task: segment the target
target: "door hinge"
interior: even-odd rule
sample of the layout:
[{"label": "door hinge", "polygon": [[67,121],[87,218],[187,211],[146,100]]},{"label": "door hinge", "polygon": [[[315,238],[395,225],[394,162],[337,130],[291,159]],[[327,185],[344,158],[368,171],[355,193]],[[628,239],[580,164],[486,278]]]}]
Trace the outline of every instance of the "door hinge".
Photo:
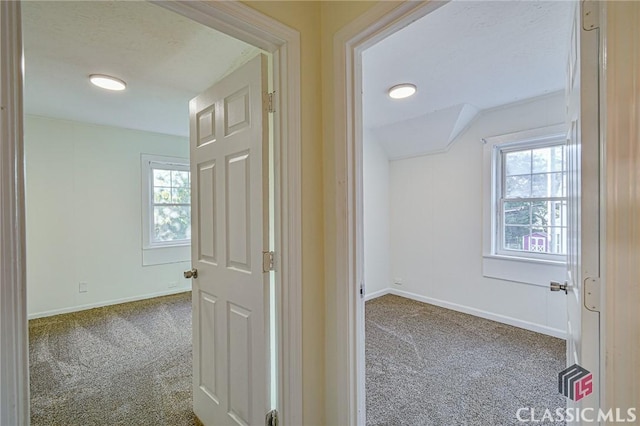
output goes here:
[{"label": "door hinge", "polygon": [[360,286],[359,291],[361,298],[364,298],[365,296],[365,286],[364,282],[361,282]]},{"label": "door hinge", "polygon": [[277,426],[278,424],[278,413],[276,409],[269,411],[266,415],[265,422],[265,426]]},{"label": "door hinge", "polygon": [[266,251],[268,252],[263,252],[263,271],[264,273],[268,272],[276,270],[275,269],[275,252],[271,251]]},{"label": "door hinge", "polygon": [[268,112],[271,113],[275,113],[275,95],[276,91],[272,92],[267,94],[268,98]]},{"label": "door hinge", "polygon": [[601,290],[600,283],[601,281],[599,277],[594,278],[588,277],[584,281],[584,293],[583,302],[586,309],[590,311],[596,312],[600,312],[600,308],[601,302],[600,298]]},{"label": "door hinge", "polygon": [[584,0],[581,7],[582,13],[582,25],[584,30],[588,31],[599,28],[599,12],[600,2],[596,1],[588,0]]}]

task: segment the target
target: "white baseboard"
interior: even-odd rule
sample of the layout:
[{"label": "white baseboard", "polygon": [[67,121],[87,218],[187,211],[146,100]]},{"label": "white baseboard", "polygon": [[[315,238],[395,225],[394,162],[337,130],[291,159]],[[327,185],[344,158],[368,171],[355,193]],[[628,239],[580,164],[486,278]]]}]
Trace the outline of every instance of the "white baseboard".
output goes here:
[{"label": "white baseboard", "polygon": [[566,331],[510,317],[478,309],[445,301],[428,297],[405,291],[393,288],[389,288],[372,294],[372,295],[380,293],[377,297],[387,294],[391,294],[449,309],[502,323],[566,340]]},{"label": "white baseboard", "polygon": [[190,288],[180,288],[178,289],[174,289],[148,294],[141,295],[130,297],[105,301],[82,305],[72,306],[70,307],[35,313],[27,315],[29,320],[39,318],[47,317],[62,314],[81,311],[101,307],[136,301],[148,299],[192,291]]},{"label": "white baseboard", "polygon": [[364,300],[367,301],[383,296],[387,294],[390,294],[391,290],[390,288],[386,288],[372,293],[366,294]]}]

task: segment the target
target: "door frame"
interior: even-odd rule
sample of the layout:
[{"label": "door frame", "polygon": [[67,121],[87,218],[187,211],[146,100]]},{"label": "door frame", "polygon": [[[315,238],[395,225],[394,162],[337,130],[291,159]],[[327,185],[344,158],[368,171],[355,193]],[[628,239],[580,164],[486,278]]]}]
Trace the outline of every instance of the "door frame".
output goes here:
[{"label": "door frame", "polygon": [[[362,52],[376,43],[447,3],[428,0],[386,3],[382,2],[336,33],[334,40],[334,114],[336,151],[335,155],[336,169],[335,185],[336,191],[336,243],[334,249],[335,274],[329,282],[334,296],[329,302],[335,303],[336,325],[327,334],[336,340],[327,345],[332,348],[342,348],[334,364],[327,366],[329,379],[336,391],[332,397],[328,392],[328,404],[335,409],[335,421],[340,424],[365,424],[366,416],[365,394],[364,329],[364,299],[359,296],[364,280],[363,211],[362,60]],[[603,340],[607,318],[604,314],[598,331]],[[600,98],[601,120],[606,114],[605,106]],[[604,377],[603,351],[600,355],[601,377]],[[601,275],[601,292],[605,292],[605,278]],[[602,38],[607,35],[603,27]],[[604,400],[604,388],[601,396]]]},{"label": "door frame", "polygon": [[[278,373],[278,409],[282,424],[302,424],[302,326],[301,191],[300,36],[299,32],[239,2],[201,2],[151,1],[157,5],[271,53],[273,57],[273,89],[275,93],[276,110],[274,114],[275,208],[276,289]],[[0,352],[0,424],[29,424],[28,326],[26,304],[25,202],[23,136],[23,80],[20,2],[0,2],[0,104],[2,108],[0,118],[0,194],[2,205],[0,212],[0,267],[0,329],[2,333]]]}]

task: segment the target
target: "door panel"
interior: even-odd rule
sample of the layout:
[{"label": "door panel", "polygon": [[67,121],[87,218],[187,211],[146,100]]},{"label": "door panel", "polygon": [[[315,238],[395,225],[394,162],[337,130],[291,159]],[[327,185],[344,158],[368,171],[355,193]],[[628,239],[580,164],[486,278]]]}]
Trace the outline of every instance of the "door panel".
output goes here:
[{"label": "door panel", "polygon": [[251,399],[250,390],[252,389],[251,364],[250,360],[251,352],[251,312],[243,307],[230,303],[228,307],[229,339],[228,347],[229,371],[229,387],[230,409],[232,415],[236,417],[240,424],[244,423],[249,425],[250,419],[250,403]]},{"label": "door panel", "polygon": [[251,232],[249,220],[250,202],[249,174],[250,168],[249,152],[244,151],[227,157],[226,166],[226,205],[227,209],[226,234],[227,266],[247,272],[251,272],[251,261],[250,242]]},{"label": "door panel", "polygon": [[216,177],[215,161],[198,164],[198,191],[196,195],[198,202],[198,210],[197,215],[199,219],[199,243],[197,249],[198,256],[196,258],[200,261],[208,262],[213,265],[217,265],[216,254],[216,212],[214,208],[216,182],[215,175]]},{"label": "door panel", "polygon": [[216,336],[216,322],[217,298],[204,292],[199,292],[199,303],[200,307],[199,316],[199,329],[200,333],[212,337],[205,339],[200,338],[201,352],[200,350],[199,365],[198,386],[214,401],[219,402],[217,387],[216,366],[216,352],[215,348]]},{"label": "door panel", "polygon": [[269,377],[269,339],[270,333],[269,276],[262,271],[262,252],[268,250],[268,134],[264,96],[266,88],[266,57],[261,54],[190,102],[192,192],[192,259],[198,274],[193,283],[193,301],[194,411],[205,426],[261,424],[270,408]]},{"label": "door panel", "polygon": [[215,126],[215,104],[202,111],[198,112],[196,117],[198,123],[197,128],[197,146],[199,147],[208,143],[215,142],[216,131]]},{"label": "door panel", "polygon": [[248,86],[244,88],[225,99],[224,103],[225,107],[225,135],[228,136],[241,129],[250,125],[249,100],[249,93]]}]

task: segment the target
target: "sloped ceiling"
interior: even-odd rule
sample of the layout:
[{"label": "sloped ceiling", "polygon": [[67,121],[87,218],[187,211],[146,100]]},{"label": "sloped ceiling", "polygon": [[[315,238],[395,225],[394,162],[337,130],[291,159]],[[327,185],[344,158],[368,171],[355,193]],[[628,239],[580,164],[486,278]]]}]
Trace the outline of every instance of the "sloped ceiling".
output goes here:
[{"label": "sloped ceiling", "polygon": [[423,154],[444,151],[467,126],[471,123],[479,112],[474,106],[467,104],[461,104],[405,120],[375,128],[372,132],[388,154],[390,159],[400,159]]},{"label": "sloped ceiling", "polygon": [[[473,121],[479,111],[558,91],[564,88],[569,41],[574,3],[558,1],[454,1],[444,5],[365,51],[363,55],[363,78],[364,126],[381,142],[391,159],[442,151]],[[406,82],[416,84],[418,88],[416,95],[403,101],[388,98],[387,91],[391,86]]]},{"label": "sloped ceiling", "polygon": [[[184,136],[188,135],[188,101],[228,73],[257,54],[256,48],[147,2],[137,1],[29,1],[23,3],[23,23],[25,62],[25,112],[31,114]],[[88,75],[94,73],[108,74],[125,80],[129,86],[125,92],[108,92],[92,86],[88,80]]]}]

